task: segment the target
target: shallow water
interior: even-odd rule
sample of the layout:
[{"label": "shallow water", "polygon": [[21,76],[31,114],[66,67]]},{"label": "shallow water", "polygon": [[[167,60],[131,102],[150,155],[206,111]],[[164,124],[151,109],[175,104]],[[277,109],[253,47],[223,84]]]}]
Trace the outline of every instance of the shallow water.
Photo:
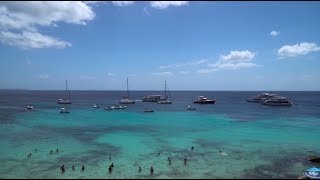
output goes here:
[{"label": "shallow water", "polygon": [[[0,169],[0,178],[297,178],[308,168],[316,165],[306,161],[306,156],[314,152],[320,153],[320,145],[319,141],[320,133],[320,92],[273,92],[277,94],[289,97],[295,104],[291,107],[272,107],[246,102],[245,99],[263,92],[171,92],[173,104],[161,104],[142,102],[138,101],[134,104],[128,105],[127,109],[107,111],[103,110],[104,106],[115,104],[126,93],[119,91],[72,91],[73,104],[65,106],[72,112],[68,114],[60,114],[59,109],[64,106],[57,104],[56,100],[64,95],[64,91],[0,91],[0,160],[2,165]],[[203,95],[216,100],[214,105],[194,105],[191,101],[199,95]],[[134,91],[131,94],[134,99],[141,99],[142,96],[157,93],[153,92]],[[144,107],[150,107],[156,111],[153,113],[143,113]],[[188,104],[196,107],[197,111],[185,111]],[[31,112],[25,109],[27,104],[31,104],[36,107]],[[109,173],[108,168],[112,161],[115,165],[113,172]],[[59,167],[64,164],[67,172],[61,173]],[[91,108],[94,103],[100,104],[100,109]],[[150,175],[150,165],[154,167],[154,174]],[[170,166],[167,159],[169,156],[173,162]],[[85,171],[80,170],[82,164],[85,164]],[[138,166],[142,166],[142,173],[138,172]],[[188,161],[187,165],[183,165],[185,157]],[[73,164],[76,171],[70,170]],[[31,151],[32,157],[26,157]],[[60,152],[55,152],[58,147]],[[54,154],[49,154],[52,149]]]}]

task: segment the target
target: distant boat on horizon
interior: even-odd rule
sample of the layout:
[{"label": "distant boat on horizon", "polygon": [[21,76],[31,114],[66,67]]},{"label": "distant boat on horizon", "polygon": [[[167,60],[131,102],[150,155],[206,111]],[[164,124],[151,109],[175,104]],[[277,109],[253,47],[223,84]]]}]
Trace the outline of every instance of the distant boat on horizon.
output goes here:
[{"label": "distant boat on horizon", "polygon": [[66,81],[66,92],[68,93],[69,97],[69,99],[64,99],[62,98],[58,99],[57,103],[60,104],[72,104],[71,99],[70,90],[69,92],[67,80]]},{"label": "distant boat on horizon", "polygon": [[32,110],[34,107],[30,105],[29,106],[28,104],[27,109]]},{"label": "distant boat on horizon", "polygon": [[198,96],[198,97],[195,101],[194,99],[194,103],[203,104],[214,104],[215,102],[215,100],[207,99],[206,97],[202,96]]},{"label": "distant boat on horizon", "polygon": [[149,108],[145,108],[144,111],[145,112],[153,112],[155,111]]},{"label": "distant boat on horizon", "polygon": [[266,100],[265,99],[262,103],[263,105],[276,106],[292,106],[292,102],[285,97],[277,96],[274,97]]},{"label": "distant boat on horizon", "polygon": [[127,96],[122,98],[119,102],[121,104],[134,104],[135,102],[135,100],[130,99],[128,85],[128,77],[127,80]]},{"label": "distant boat on horizon", "polygon": [[253,97],[247,99],[248,102],[259,103],[261,103],[266,100],[272,98],[276,96],[276,94],[267,93],[263,93],[255,96],[251,96]]},{"label": "distant boat on horizon", "polygon": [[60,113],[71,113],[65,108],[61,108],[60,111]]},{"label": "distant boat on horizon", "polygon": [[93,108],[99,108],[99,107],[96,103],[95,105],[94,103]]}]

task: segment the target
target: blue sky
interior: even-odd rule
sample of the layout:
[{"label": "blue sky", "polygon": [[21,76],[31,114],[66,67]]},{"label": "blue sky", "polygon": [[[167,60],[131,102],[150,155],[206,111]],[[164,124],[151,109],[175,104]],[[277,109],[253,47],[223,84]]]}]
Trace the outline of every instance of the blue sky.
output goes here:
[{"label": "blue sky", "polygon": [[320,2],[216,2],[156,1],[150,2],[114,1],[107,2],[0,2],[0,76],[0,89],[64,90],[67,78],[70,90],[126,90],[126,77],[129,77],[130,90],[162,90],[166,79],[169,90],[320,90],[320,22]]}]

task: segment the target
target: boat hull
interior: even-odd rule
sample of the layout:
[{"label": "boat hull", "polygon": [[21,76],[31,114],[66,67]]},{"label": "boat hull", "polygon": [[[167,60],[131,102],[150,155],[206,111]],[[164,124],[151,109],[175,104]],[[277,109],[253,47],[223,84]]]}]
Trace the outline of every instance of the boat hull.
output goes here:
[{"label": "boat hull", "polygon": [[194,103],[201,104],[213,104],[216,102],[213,100],[211,101],[209,100],[205,101],[194,101]]}]

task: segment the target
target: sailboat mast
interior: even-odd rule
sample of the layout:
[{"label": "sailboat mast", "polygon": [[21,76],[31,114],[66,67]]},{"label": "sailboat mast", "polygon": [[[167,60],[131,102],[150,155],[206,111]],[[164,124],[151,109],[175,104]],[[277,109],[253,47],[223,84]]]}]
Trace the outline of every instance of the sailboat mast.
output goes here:
[{"label": "sailboat mast", "polygon": [[68,89],[68,84],[66,79],[66,91],[68,92],[69,96],[69,100],[71,100],[70,90],[69,92]]},{"label": "sailboat mast", "polygon": [[127,96],[129,99],[129,95],[128,84],[128,76],[127,78]]},{"label": "sailboat mast", "polygon": [[166,89],[166,79],[165,82],[165,98],[167,98]]}]

